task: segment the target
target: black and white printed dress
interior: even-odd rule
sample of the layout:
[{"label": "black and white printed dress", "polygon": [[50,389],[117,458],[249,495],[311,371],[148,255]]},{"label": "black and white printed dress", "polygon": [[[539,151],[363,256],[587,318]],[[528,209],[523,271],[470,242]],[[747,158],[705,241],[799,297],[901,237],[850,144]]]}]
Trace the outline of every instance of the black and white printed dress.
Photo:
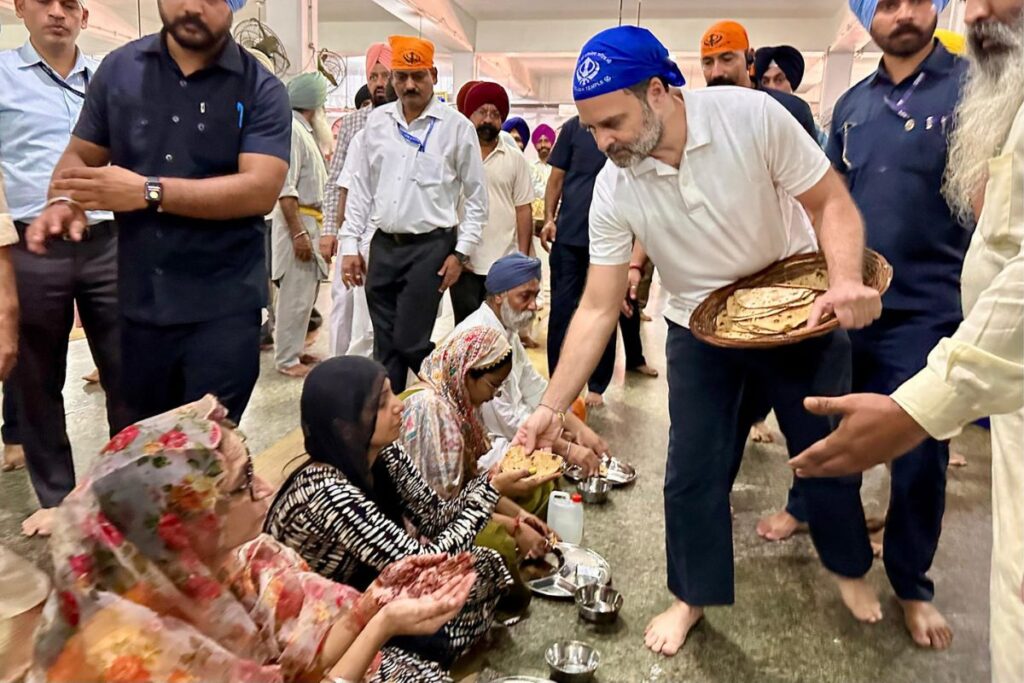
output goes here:
[{"label": "black and white printed dress", "polygon": [[492,623],[497,602],[513,581],[501,557],[493,550],[474,546],[475,537],[490,520],[499,496],[485,475],[469,482],[458,496],[446,502],[433,491],[399,445],[393,443],[379,453],[388,470],[401,499],[404,515],[430,543],[422,544],[389,518],[335,467],[315,462],[291,477],[282,487],[268,513],[264,530],[300,554],[314,571],[337,582],[361,588],[363,577],[376,575],[389,564],[412,555],[472,551],[478,577],[463,611],[436,637],[428,639],[401,639],[401,646],[447,666],[485,635]]}]

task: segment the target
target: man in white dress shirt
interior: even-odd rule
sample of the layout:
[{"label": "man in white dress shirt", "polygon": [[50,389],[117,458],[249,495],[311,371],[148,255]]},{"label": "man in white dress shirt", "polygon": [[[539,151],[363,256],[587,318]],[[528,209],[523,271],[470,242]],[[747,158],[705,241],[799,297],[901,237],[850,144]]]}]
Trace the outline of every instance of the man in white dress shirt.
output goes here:
[{"label": "man in white dress shirt", "polygon": [[[816,300],[809,325],[831,312],[845,329],[868,326],[881,312],[880,295],[862,282],[863,226],[852,199],[820,148],[776,101],[752,89],[723,87],[673,96],[668,87],[686,82],[664,46],[646,29],[622,27],[599,33],[583,48],[573,84],[581,121],[611,161],[597,178],[590,218],[590,269],[583,298],[569,328],[563,356],[540,405],[515,437],[529,448],[550,443],[563,427],[565,411],[592,372],[619,317],[635,243],[642,244],[657,268],[670,298],[666,309],[670,431],[664,495],[669,588],[675,600],[646,628],[645,645],[666,657],[677,653],[707,607],[734,602],[732,535],[729,495],[753,416],[743,414],[744,395],[751,382],[766,388],[792,454],[831,431],[833,422],[804,412],[801,399],[812,394],[840,395],[850,383],[851,343],[843,330],[790,346],[761,350],[722,348],[699,341],[688,329],[691,312],[713,291],[790,256],[814,250],[812,238],[803,228],[791,228],[784,217],[776,187],[799,200],[811,215],[820,216],[819,240],[829,265],[830,289]],[[872,558],[856,477],[814,480],[806,489],[810,534],[823,564],[835,576],[843,601],[857,619],[871,623],[881,620],[880,601],[864,578]],[[723,178],[747,178],[742,194]]]},{"label": "man in white dress shirt", "polygon": [[[365,285],[374,331],[374,357],[386,367],[394,391],[401,392],[406,387],[409,370],[416,371],[432,349],[431,336],[441,295],[457,281],[479,242],[488,213],[487,186],[476,131],[465,117],[436,100],[433,89],[438,75],[433,63],[434,47],[429,41],[407,36],[392,36],[389,40],[393,55],[393,83],[400,101],[379,107],[370,115],[364,130],[362,158],[349,190],[340,246],[344,282],[357,286]],[[369,271],[358,251],[361,236],[376,227],[370,248]],[[465,198],[463,219],[459,222],[458,205]]]}]

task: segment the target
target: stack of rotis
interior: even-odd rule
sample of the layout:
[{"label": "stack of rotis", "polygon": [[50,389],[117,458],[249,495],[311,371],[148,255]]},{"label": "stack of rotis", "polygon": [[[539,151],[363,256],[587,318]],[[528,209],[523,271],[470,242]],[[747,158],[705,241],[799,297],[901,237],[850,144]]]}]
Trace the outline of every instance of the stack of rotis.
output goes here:
[{"label": "stack of rotis", "polygon": [[786,334],[806,326],[816,298],[827,289],[827,275],[817,272],[789,281],[769,286],[738,289],[727,300],[725,309],[720,313],[716,322],[716,334],[725,339],[748,340]]}]

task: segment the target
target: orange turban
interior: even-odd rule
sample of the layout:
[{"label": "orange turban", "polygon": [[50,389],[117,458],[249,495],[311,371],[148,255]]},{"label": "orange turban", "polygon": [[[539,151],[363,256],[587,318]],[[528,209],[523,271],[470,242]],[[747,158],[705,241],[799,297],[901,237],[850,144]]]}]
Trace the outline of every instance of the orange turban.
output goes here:
[{"label": "orange turban", "polygon": [[722,21],[713,25],[703,36],[701,42],[701,58],[726,52],[741,51],[745,52],[750,49],[750,42],[746,29],[740,24],[734,21]]},{"label": "orange turban", "polygon": [[425,69],[430,69],[434,67],[434,46],[430,41],[410,36],[397,36],[389,36],[389,43],[392,51],[391,70],[413,71]]},{"label": "orange turban", "polygon": [[370,73],[375,66],[379,63],[386,67],[390,71],[392,68],[393,56],[391,47],[385,43],[374,43],[369,48],[366,53],[365,72],[368,79]]}]

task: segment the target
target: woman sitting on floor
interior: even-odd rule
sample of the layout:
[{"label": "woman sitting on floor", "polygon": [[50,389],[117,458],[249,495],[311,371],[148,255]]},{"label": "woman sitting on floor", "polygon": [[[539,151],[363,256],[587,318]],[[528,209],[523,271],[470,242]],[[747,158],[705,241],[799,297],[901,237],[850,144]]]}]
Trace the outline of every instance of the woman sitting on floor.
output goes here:
[{"label": "woman sitting on floor", "polygon": [[[477,461],[491,448],[478,408],[496,396],[512,368],[512,349],[503,333],[488,327],[477,326],[449,335],[423,363],[420,374],[422,383],[406,393],[401,441],[409,456],[431,486],[441,497],[447,499],[460,494],[466,484],[478,476]],[[511,496],[499,499],[491,522],[477,540],[477,544],[495,549],[503,556],[516,584],[521,604],[530,594],[518,577],[518,562],[528,555],[544,555],[551,532],[538,516],[545,514],[548,499],[559,473],[545,477],[537,476],[522,479],[512,487]]]},{"label": "woman sitting on floor", "polygon": [[[391,600],[374,587],[364,595],[312,573],[301,557],[260,532],[270,488],[253,478],[252,464],[242,438],[223,422],[225,412],[211,396],[198,402],[126,428],[104,448],[87,477],[60,505],[51,547],[55,570],[55,590],[46,611],[28,681],[62,683],[145,681],[176,683],[187,681],[242,681],[253,683],[333,679],[418,682],[451,680],[438,666],[397,650],[380,648],[397,634],[431,634],[460,612],[474,580],[472,572],[426,598]],[[444,561],[438,556],[424,561],[416,558],[400,569],[415,573]]]},{"label": "woman sitting on floor", "polygon": [[[301,421],[310,462],[289,476],[270,509],[265,530],[298,552],[318,574],[361,588],[372,582],[386,565],[410,556],[473,550],[477,579],[463,611],[434,638],[402,641],[406,647],[447,666],[481,638],[491,626],[497,602],[512,582],[501,558],[491,550],[474,547],[474,538],[488,522],[501,493],[524,473],[479,477],[468,483],[458,497],[446,502],[434,493],[397,442],[401,426],[402,403],[392,392],[383,366],[362,357],[346,356],[329,359],[315,368],[306,379],[301,398]],[[430,541],[422,545],[405,530],[407,519]]]}]

